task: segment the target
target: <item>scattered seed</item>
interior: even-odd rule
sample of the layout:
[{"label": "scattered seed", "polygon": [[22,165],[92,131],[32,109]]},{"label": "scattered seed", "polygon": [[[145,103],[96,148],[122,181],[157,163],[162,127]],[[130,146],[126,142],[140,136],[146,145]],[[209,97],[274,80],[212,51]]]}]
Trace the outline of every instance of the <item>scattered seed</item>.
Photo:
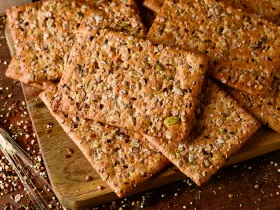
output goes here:
[{"label": "scattered seed", "polygon": [[86,176],[85,180],[86,178],[86,181],[91,181],[93,178],[90,176]]},{"label": "scattered seed", "polygon": [[73,154],[74,153],[73,149],[69,148],[67,148],[67,150],[69,154]]},{"label": "scattered seed", "polygon": [[104,181],[106,181],[107,180],[109,176],[108,173],[104,172],[100,174],[101,179]]},{"label": "scattered seed", "polygon": [[21,198],[21,195],[19,194],[18,193],[15,197],[14,201],[17,203],[20,202]]}]

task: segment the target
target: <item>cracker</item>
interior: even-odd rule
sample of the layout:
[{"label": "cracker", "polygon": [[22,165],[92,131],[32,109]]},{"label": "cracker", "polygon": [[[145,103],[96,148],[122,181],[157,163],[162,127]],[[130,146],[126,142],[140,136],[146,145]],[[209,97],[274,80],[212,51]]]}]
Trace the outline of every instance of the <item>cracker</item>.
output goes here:
[{"label": "cracker", "polygon": [[164,0],[144,0],[143,3],[143,5],[151,10],[156,13],[158,13],[160,10],[164,2]]},{"label": "cracker", "polygon": [[59,88],[54,99],[53,108],[56,110],[61,110],[75,115],[132,130],[150,135],[154,137],[171,139],[180,138],[184,138],[188,135],[196,104],[197,104],[197,96],[200,91],[208,61],[207,57],[203,55],[176,49],[161,45],[153,45],[150,41],[136,38],[118,32],[100,31],[96,34],[81,30],[78,36],[77,41],[72,49],[66,70],[67,74],[64,75],[59,85]]},{"label": "cracker", "polygon": [[278,26],[280,23],[280,18],[279,20],[280,14],[280,6],[279,1],[271,0],[260,0],[256,1],[252,0],[218,0],[237,8],[242,9],[242,10],[252,14],[256,14],[265,19],[273,22],[277,24]]},{"label": "cracker", "polygon": [[207,80],[200,97],[201,101],[200,108],[197,109],[196,122],[188,138],[184,140],[177,140],[169,141],[147,137],[148,140],[158,149],[175,165],[186,175],[189,177],[198,185],[205,183],[220,167],[222,167],[226,160],[240,148],[252,134],[253,134],[260,128],[260,124],[248,113],[242,108],[225,92],[213,82],[209,80]]},{"label": "cracker", "polygon": [[[235,8],[241,9],[244,11],[249,13],[258,15],[263,18],[269,21],[271,21],[277,24],[278,25],[280,25],[280,18],[279,20],[280,14],[280,5],[278,1],[272,0],[257,0],[259,1],[251,0],[217,0],[223,2],[226,4],[230,5]],[[159,13],[162,6],[164,2],[164,0],[144,0],[142,4],[156,13]]]},{"label": "cracker", "polygon": [[156,43],[177,45],[183,48],[195,50],[202,52],[208,55],[210,59],[209,75],[218,80],[230,86],[253,95],[264,95],[269,94],[269,88],[273,80],[274,75],[279,67],[279,55],[278,51],[280,43],[280,36],[278,27],[267,21],[260,19],[256,16],[226,6],[220,2],[212,0],[207,0],[197,1],[193,0],[181,1],[167,0],[157,17],[148,34],[149,39]]},{"label": "cracker", "polygon": [[14,7],[7,11],[8,19],[11,24],[11,30],[18,54],[21,55],[21,67],[28,82],[39,82],[49,80],[56,80],[61,78],[64,67],[64,63],[68,58],[70,50],[75,39],[75,34],[80,25],[83,25],[89,29],[93,29],[98,30],[104,28],[121,31],[140,36],[144,36],[145,30],[140,18],[135,2],[131,0],[123,1],[115,0],[113,1],[106,1],[97,5],[92,5],[88,3],[84,3],[79,1],[48,1],[32,4],[25,6]]},{"label": "cracker", "polygon": [[[17,80],[21,82],[26,83],[25,79],[21,70],[20,63],[18,59],[16,54],[12,59],[9,65],[9,66],[6,71],[5,76],[12,79]],[[40,83],[32,83],[28,84],[39,89],[44,90],[55,84],[55,83],[48,81]]]},{"label": "cracker", "polygon": [[169,164],[169,161],[159,152],[150,146],[146,139],[139,133],[129,131],[110,126],[90,120],[87,120],[66,114],[62,112],[56,112],[51,109],[51,101],[53,97],[53,92],[45,91],[39,95],[49,109],[52,114],[66,132],[80,149],[91,164],[96,170],[101,177],[115,192],[120,197],[124,197],[136,187],[147,180],[160,171]]},{"label": "cracker", "polygon": [[[34,2],[36,3],[32,3],[19,6],[15,6],[10,8],[6,10],[7,20],[9,22],[10,30],[13,40],[15,47],[16,47],[19,42],[22,42],[28,38],[34,31],[38,31],[40,30],[35,23],[37,23],[38,10],[41,6],[41,2]],[[28,16],[28,20],[26,20],[22,17],[27,16]]]},{"label": "cracker", "polygon": [[232,97],[249,112],[265,126],[267,126],[272,129],[279,133],[280,133],[280,80],[276,77],[272,85],[272,92],[270,96],[263,98],[250,95],[242,91],[238,91],[230,88],[228,90]]}]

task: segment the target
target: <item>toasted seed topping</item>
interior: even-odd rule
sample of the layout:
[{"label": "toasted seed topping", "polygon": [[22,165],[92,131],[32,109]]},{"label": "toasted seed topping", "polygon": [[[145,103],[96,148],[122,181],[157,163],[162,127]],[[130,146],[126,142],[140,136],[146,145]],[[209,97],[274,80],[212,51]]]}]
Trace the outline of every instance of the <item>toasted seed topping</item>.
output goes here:
[{"label": "toasted seed topping", "polygon": [[171,126],[176,124],[180,122],[180,118],[175,116],[169,116],[171,117],[167,117],[164,121],[164,124],[167,126]]},{"label": "toasted seed topping", "polygon": [[279,67],[280,59],[278,50],[280,46],[280,36],[278,27],[251,14],[229,7],[222,3],[214,0],[192,0],[184,1],[166,0],[161,11],[157,16],[148,34],[148,38],[155,43],[160,44],[169,44],[179,46],[184,49],[190,49],[204,53],[209,56],[210,62],[209,75],[227,85],[246,92],[252,95],[268,95],[271,84],[274,76]]}]

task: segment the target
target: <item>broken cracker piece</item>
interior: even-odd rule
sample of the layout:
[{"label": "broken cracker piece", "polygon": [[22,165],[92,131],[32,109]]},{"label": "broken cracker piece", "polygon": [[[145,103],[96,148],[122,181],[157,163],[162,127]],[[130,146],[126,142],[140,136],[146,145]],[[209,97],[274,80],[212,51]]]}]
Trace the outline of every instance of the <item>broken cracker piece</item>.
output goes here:
[{"label": "broken cracker piece", "polygon": [[[24,79],[23,73],[21,70],[19,59],[18,60],[17,55],[14,55],[5,73],[5,76],[12,79],[17,80],[21,82],[26,83],[26,82]],[[55,83],[50,81],[44,81],[46,82],[36,83],[32,83],[28,84],[30,85],[37,88],[42,90],[46,90],[48,88],[53,85],[55,85]]]}]

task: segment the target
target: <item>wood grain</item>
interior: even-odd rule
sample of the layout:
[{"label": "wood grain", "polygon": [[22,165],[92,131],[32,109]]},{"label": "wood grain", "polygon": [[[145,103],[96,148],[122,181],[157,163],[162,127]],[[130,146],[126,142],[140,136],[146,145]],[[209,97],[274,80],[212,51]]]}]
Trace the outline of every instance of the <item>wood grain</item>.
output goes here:
[{"label": "wood grain", "polygon": [[[26,99],[34,127],[39,141],[47,171],[54,190],[57,196],[64,206],[73,209],[80,209],[90,206],[94,206],[117,199],[117,197],[107,185],[106,183],[102,181],[78,148],[71,140],[51,115],[43,103],[38,96],[40,90],[23,84],[23,89]],[[227,161],[225,165],[229,165],[280,149],[280,134],[268,129],[262,128],[253,136],[247,142],[238,153],[233,156]],[[186,177],[174,167],[167,169],[149,181],[138,187],[134,193],[140,192],[183,179]],[[13,46],[10,34],[6,26],[6,36],[9,46]],[[66,158],[62,157],[67,154],[67,148],[73,149],[74,153],[71,158]],[[53,123],[54,127],[50,133],[47,133],[46,123]],[[89,175],[93,177],[92,182],[85,181],[85,177]],[[98,190],[96,186],[102,186],[103,190]]]},{"label": "wood grain", "polygon": [[1,0],[0,7],[0,16],[1,16],[6,14],[6,9],[7,9],[13,6],[21,5],[26,4],[31,2],[31,0]]}]

